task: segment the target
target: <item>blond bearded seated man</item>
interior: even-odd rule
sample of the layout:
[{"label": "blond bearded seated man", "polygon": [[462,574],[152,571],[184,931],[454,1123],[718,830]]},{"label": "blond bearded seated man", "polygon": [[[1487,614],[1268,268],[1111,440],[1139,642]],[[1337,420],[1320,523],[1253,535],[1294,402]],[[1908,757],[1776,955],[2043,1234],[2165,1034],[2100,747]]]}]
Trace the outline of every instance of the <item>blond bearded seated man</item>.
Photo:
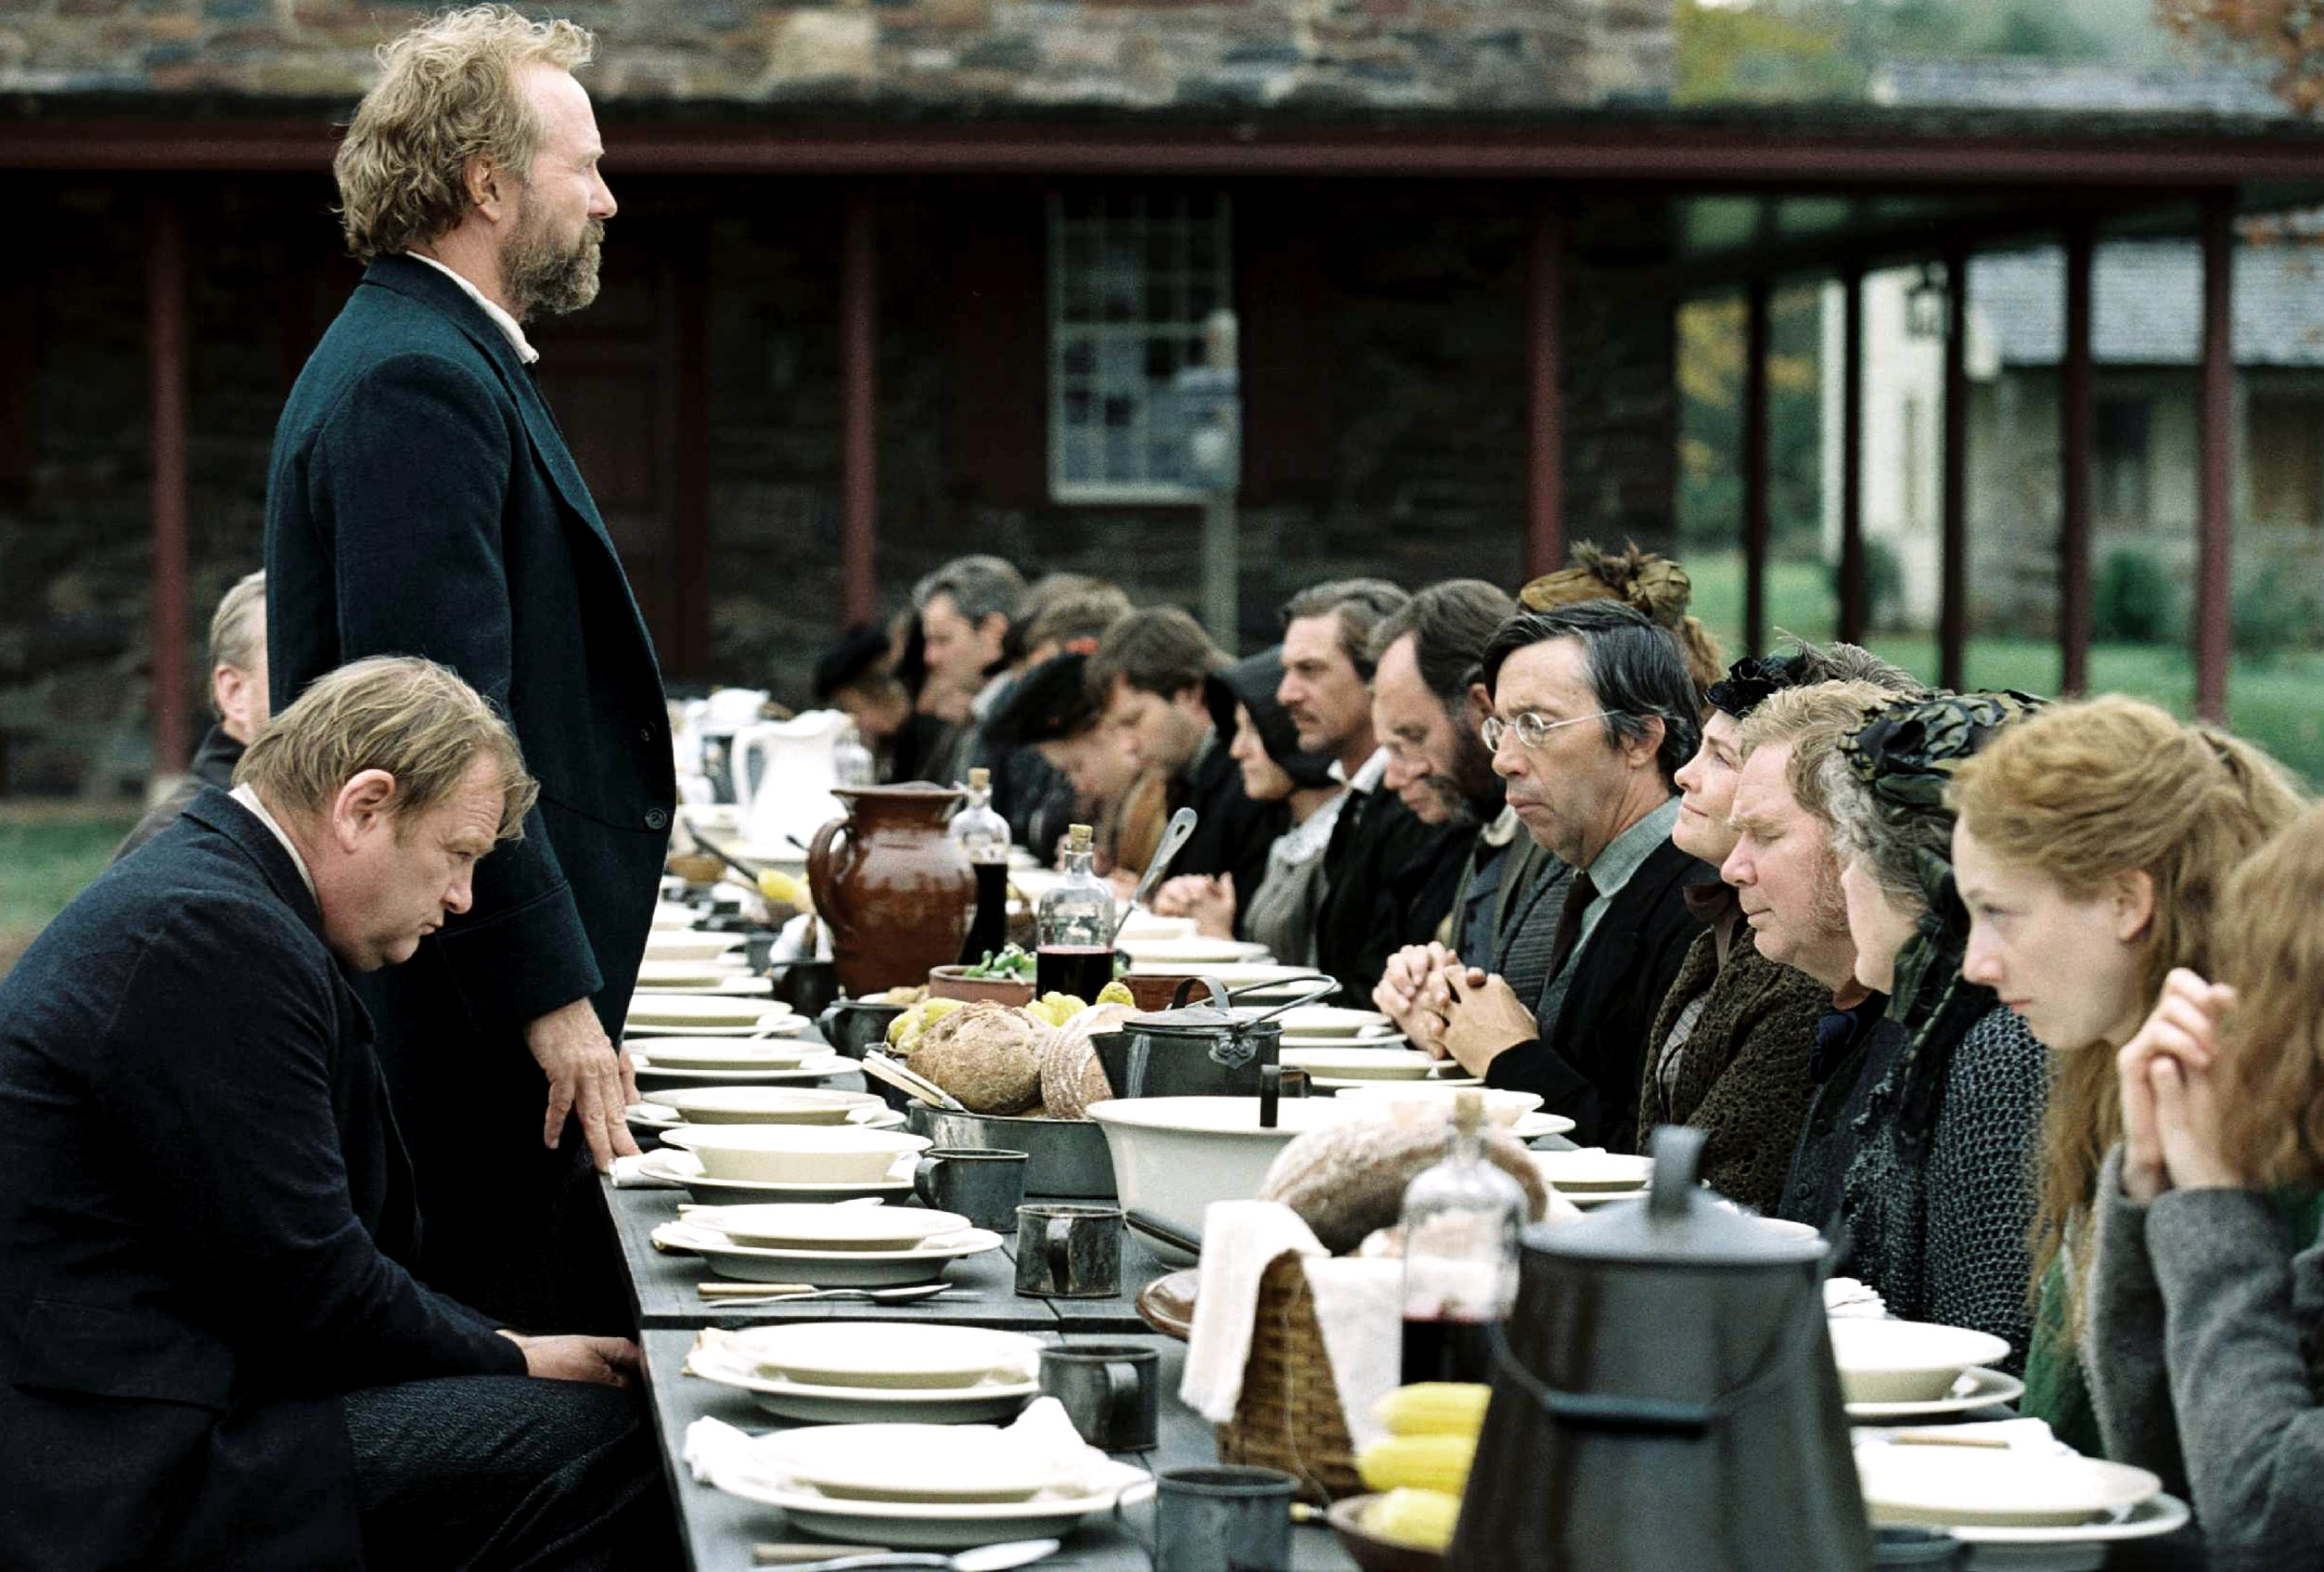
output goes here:
[{"label": "blond bearded seated man", "polygon": [[411,1274],[420,1230],[407,1166],[351,975],[407,960],[426,934],[469,905],[474,868],[520,827],[536,792],[507,724],[449,670],[414,658],[374,658],[327,674],[250,743],[231,792],[205,789],[166,830],[73,900],[0,985],[0,1143],[11,1168],[0,1200],[0,1566],[651,1566],[669,1559],[671,1540],[653,1447],[625,1391],[638,1351],[623,1338],[522,1335],[430,1289]]}]

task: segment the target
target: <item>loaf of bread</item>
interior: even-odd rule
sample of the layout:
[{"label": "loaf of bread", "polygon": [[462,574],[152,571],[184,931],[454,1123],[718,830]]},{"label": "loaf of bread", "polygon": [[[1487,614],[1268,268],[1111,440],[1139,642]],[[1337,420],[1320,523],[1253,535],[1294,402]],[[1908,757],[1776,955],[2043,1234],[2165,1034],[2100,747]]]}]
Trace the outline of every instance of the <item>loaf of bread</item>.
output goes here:
[{"label": "loaf of bread", "polygon": [[963,1006],[930,1024],[913,1044],[908,1062],[911,1068],[945,1090],[973,1113],[1019,1115],[1042,1103],[1041,1053],[1055,1030],[1011,1007],[982,1000]]},{"label": "loaf of bread", "polygon": [[[1384,1116],[1353,1116],[1299,1135],[1281,1151],[1268,1170],[1257,1198],[1284,1203],[1302,1217],[1324,1246],[1337,1256],[1355,1250],[1372,1231],[1397,1224],[1405,1190],[1419,1173],[1444,1158],[1447,1136],[1442,1120],[1402,1122]],[[1486,1156],[1524,1187],[1530,1219],[1540,1221],[1549,1210],[1549,1192],[1520,1141],[1497,1127],[1487,1134]]]},{"label": "loaf of bread", "polygon": [[1079,1011],[1056,1031],[1045,1049],[1041,1072],[1043,1102],[1051,1118],[1084,1119],[1088,1104],[1110,1099],[1113,1094],[1091,1040],[1097,1034],[1116,1031],[1136,1009],[1119,1004],[1098,1004]]}]

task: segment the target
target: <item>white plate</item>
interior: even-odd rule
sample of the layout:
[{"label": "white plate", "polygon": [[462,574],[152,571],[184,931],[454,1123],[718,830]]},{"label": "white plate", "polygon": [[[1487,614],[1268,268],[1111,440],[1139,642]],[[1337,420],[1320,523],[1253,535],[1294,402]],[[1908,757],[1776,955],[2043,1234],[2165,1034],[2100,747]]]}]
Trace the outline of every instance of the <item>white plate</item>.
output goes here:
[{"label": "white plate", "polygon": [[1963,1372],[1947,1397],[1931,1401],[1846,1403],[1846,1412],[1852,1420],[1861,1423],[1886,1423],[1966,1413],[1988,1407],[2015,1401],[2024,1391],[2023,1381],[1990,1369],[1977,1368]]},{"label": "white plate", "polygon": [[692,1153],[664,1146],[643,1155],[638,1168],[648,1177],[666,1179],[685,1186],[696,1201],[712,1205],[784,1202],[828,1202],[874,1197],[901,1204],[914,1197],[914,1186],[910,1178],[889,1178],[867,1183],[790,1184],[720,1179],[705,1175]]},{"label": "white plate", "polygon": [[[1949,1526],[1951,1535],[1966,1544],[1990,1546],[2060,1547],[2105,1544],[2162,1536],[2178,1531],[2192,1519],[2188,1503],[2167,1493],[2159,1493],[2114,1521],[2057,1528],[2019,1527],[1971,1525]],[[1997,1566],[2021,1565],[2013,1559]]]},{"label": "white plate", "polygon": [[723,1352],[766,1376],[779,1376],[801,1384],[828,1386],[958,1390],[995,1378],[1036,1378],[1043,1341],[1027,1334],[937,1322],[830,1321],[790,1322],[748,1328],[715,1339]]},{"label": "white plate", "polygon": [[653,1024],[634,1021],[625,1024],[624,1041],[631,1046],[648,1045],[656,1038],[709,1037],[734,1039],[797,1036],[806,1031],[811,1024],[804,1017],[772,1007],[766,999],[738,1001],[762,1011],[755,1022],[734,1025]]},{"label": "white plate", "polygon": [[748,942],[745,934],[678,930],[653,930],[648,935],[644,955],[648,960],[698,960],[719,957],[746,947]]},{"label": "white plate", "polygon": [[751,1086],[678,1088],[660,1094],[652,1101],[674,1111],[682,1121],[699,1124],[768,1123],[829,1124],[862,1123],[861,1115],[869,1111],[888,1112],[882,1100],[871,1093],[830,1089]]},{"label": "white plate", "polygon": [[2023,1450],[1981,1449],[1868,1441],[1854,1450],[1868,1514],[1875,1523],[1887,1525],[2082,1529],[2120,1515],[2161,1493],[2161,1479],[2146,1470],[2076,1455],[2043,1454]]},{"label": "white plate", "polygon": [[675,992],[633,997],[628,1008],[627,1022],[631,1029],[668,1026],[693,1026],[755,1027],[768,1015],[790,1017],[794,1013],[788,1005],[771,1001],[693,992]]},{"label": "white plate", "polygon": [[2002,1337],[1971,1329],[1908,1321],[1868,1318],[1841,1318],[1831,1322],[1830,1340],[1844,1400],[1859,1402],[1916,1402],[1943,1398],[1964,1371],[2008,1358],[2011,1346]]},{"label": "white plate", "polygon": [[790,1184],[875,1181],[889,1175],[933,1143],[928,1137],[909,1132],[796,1124],[692,1124],[662,1135],[663,1143],[695,1153],[708,1174],[724,1179]]},{"label": "white plate", "polygon": [[[1193,918],[1159,916],[1138,908],[1123,917],[1115,935],[1117,944],[1132,940],[1144,941],[1190,938],[1196,934],[1197,923]],[[1012,882],[1016,882],[1016,874],[1012,873]]]},{"label": "white plate", "polygon": [[757,1439],[753,1459],[826,1495],[863,1501],[977,1503],[1026,1501],[1041,1491],[1064,1487],[1077,1470],[1080,1460],[1062,1463],[1053,1451],[1046,1457],[1016,1437],[990,1427],[969,1428],[890,1423],[821,1427],[774,1433]]},{"label": "white plate", "polygon": [[1066,1537],[1078,1527],[1085,1516],[1145,1499],[1154,1492],[1150,1477],[1127,1487],[1110,1487],[1085,1496],[997,1503],[941,1503],[873,1501],[835,1499],[730,1466],[712,1470],[713,1486],[740,1499],[782,1509],[794,1527],[837,1540],[917,1549],[956,1550],[1018,1540]]},{"label": "white plate", "polygon": [[687,1372],[748,1394],[763,1411],[780,1417],[815,1424],[841,1424],[891,1421],[932,1424],[957,1424],[1011,1417],[1041,1392],[1037,1379],[996,1380],[960,1388],[876,1388],[807,1384],[763,1376],[699,1346],[687,1357]]},{"label": "white plate", "polygon": [[[1378,1077],[1311,1076],[1309,1083],[1312,1089],[1327,1092],[1337,1092],[1358,1088],[1375,1087],[1384,1083]],[[1482,1077],[1451,1076],[1440,1076],[1432,1078],[1429,1084],[1457,1088],[1483,1087]]]},{"label": "white plate", "polygon": [[917,1207],[777,1203],[697,1206],[682,1211],[682,1220],[691,1226],[709,1228],[740,1245],[824,1251],[909,1251],[932,1237],[967,1231],[972,1225],[965,1216]]},{"label": "white plate", "polygon": [[693,1039],[663,1040],[648,1049],[642,1044],[632,1044],[633,1059],[641,1050],[655,1068],[720,1070],[776,1068],[795,1068],[807,1060],[833,1051],[822,1043],[803,1044],[759,1038]]},{"label": "white plate", "polygon": [[1391,1050],[1408,1049],[1408,1038],[1402,1033],[1381,1034],[1285,1034],[1279,1040],[1279,1048],[1286,1050],[1320,1050],[1333,1051],[1343,1051],[1358,1048]]},{"label": "white plate", "polygon": [[[634,1133],[642,1130],[659,1135],[700,1121],[690,1121],[658,1102],[649,1101],[627,1105],[624,1118]],[[844,1122],[858,1127],[879,1129],[901,1127],[906,1123],[905,1115],[874,1101],[872,1104],[851,1109]],[[689,1089],[699,1091],[738,1089],[697,1087]]]},{"label": "white plate", "polygon": [[1362,1081],[1423,1081],[1432,1075],[1442,1062],[1420,1050],[1386,1048],[1345,1047],[1331,1049],[1284,1049],[1278,1056],[1283,1066],[1303,1069],[1311,1075]]},{"label": "white plate", "polygon": [[751,975],[744,968],[745,958],[738,949],[721,956],[702,960],[649,958],[640,961],[636,984],[641,988],[696,988],[715,986],[736,977]]},{"label": "white plate", "polygon": [[[1297,979],[1317,977],[1314,968],[1259,962],[1227,962],[1213,965],[1204,964],[1193,969],[1201,975],[1217,980],[1224,987],[1234,989],[1261,985],[1282,985]],[[1133,960],[1130,968],[1132,974],[1173,975],[1189,969],[1181,963]]]},{"label": "white plate", "polygon": [[651,920],[651,932],[675,932],[690,930],[700,915],[690,907],[681,903],[664,901],[658,904]]},{"label": "white plate", "polygon": [[[1351,1089],[1342,1101],[1381,1110],[1415,1109],[1427,1117],[1442,1120],[1450,1115],[1457,1089],[1446,1090],[1441,1081],[1386,1081],[1374,1086]],[[1487,1118],[1505,1128],[1513,1128],[1522,1117],[1537,1110],[1544,1098],[1538,1093],[1507,1089],[1488,1089],[1484,1094]]]},{"label": "white plate", "polygon": [[743,1282],[805,1282],[816,1287],[873,1287],[915,1285],[938,1281],[952,1259],[1000,1249],[1001,1236],[989,1231],[969,1230],[905,1251],[839,1251],[750,1246],[734,1243],[713,1231],[691,1228],[682,1219],[657,1226],[648,1236],[657,1243],[701,1256],[715,1275]]},{"label": "white plate", "polygon": [[1566,1195],[1580,1192],[1630,1192],[1642,1191],[1651,1177],[1651,1159],[1644,1155],[1614,1153],[1597,1149],[1566,1152],[1534,1153],[1532,1159],[1544,1180]]},{"label": "white plate", "polygon": [[1168,938],[1116,937],[1116,948],[1131,957],[1134,968],[1140,961],[1154,962],[1156,969],[1167,971],[1216,963],[1264,962],[1273,959],[1265,944],[1213,938],[1197,934]]},{"label": "white plate", "polygon": [[1380,1011],[1324,1004],[1316,1004],[1293,1008],[1277,1017],[1287,1041],[1295,1037],[1349,1037],[1363,1034],[1394,1036],[1394,1028],[1389,1018]]},{"label": "white plate", "polygon": [[1587,1210],[1622,1202],[1644,1200],[1648,1192],[1644,1186],[1634,1190],[1590,1192],[1559,1191],[1560,1198],[1581,1209]]},{"label": "white plate", "polygon": [[692,1086],[772,1084],[810,1082],[856,1070],[855,1063],[832,1050],[807,1059],[792,1068],[708,1070],[656,1065],[649,1055],[631,1051],[633,1067],[641,1084]]},{"label": "white plate", "polygon": [[1565,1134],[1575,1127],[1575,1121],[1570,1116],[1536,1112],[1522,1115],[1509,1128],[1510,1135],[1521,1140],[1530,1140],[1548,1136]]},{"label": "white plate", "polygon": [[656,986],[640,986],[634,990],[633,999],[657,999],[674,997],[769,998],[773,985],[770,977],[737,971],[712,985]]}]

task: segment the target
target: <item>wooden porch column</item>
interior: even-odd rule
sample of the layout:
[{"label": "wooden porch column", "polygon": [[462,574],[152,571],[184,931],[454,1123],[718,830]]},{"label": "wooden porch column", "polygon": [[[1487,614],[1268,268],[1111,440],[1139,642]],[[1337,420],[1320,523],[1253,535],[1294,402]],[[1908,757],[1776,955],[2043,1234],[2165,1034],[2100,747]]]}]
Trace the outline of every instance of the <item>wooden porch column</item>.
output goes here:
[{"label": "wooden porch column", "polygon": [[675,647],[665,659],[673,674],[696,681],[708,676],[711,652],[709,424],[710,239],[706,224],[691,221],[673,238],[677,255],[670,269],[665,299],[674,318],[675,438],[674,458],[675,550],[674,556]]},{"label": "wooden porch column", "polygon": [[1944,431],[1941,487],[1941,589],[1938,648],[1939,685],[1958,691],[1964,688],[1968,584],[1967,474],[1969,388],[1966,363],[1968,326],[1968,252],[1957,246],[1945,258],[1947,314],[1944,362]]},{"label": "wooden porch column", "polygon": [[1562,221],[1548,195],[1536,199],[1533,218],[1527,277],[1528,456],[1528,529],[1525,574],[1529,578],[1555,571],[1563,561],[1562,496],[1563,424],[1561,384],[1562,359],[1562,308],[1566,272],[1565,236]]},{"label": "wooden porch column", "polygon": [[1862,643],[1868,623],[1868,586],[1862,524],[1863,365],[1862,268],[1851,267],[1843,277],[1843,308],[1841,533],[1838,597],[1838,638],[1843,642]]},{"label": "wooden porch column", "polygon": [[2091,629],[2091,485],[2094,415],[2092,360],[2092,283],[2095,226],[2086,219],[2073,225],[2067,233],[2064,348],[2061,391],[2061,519],[2058,573],[2061,694],[2074,697],[2088,691],[2087,664]]},{"label": "wooden porch column", "polygon": [[2205,194],[2202,213],[2203,323],[2199,399],[2200,475],[2195,601],[2195,710],[2201,718],[2224,725],[2227,715],[2227,681],[2230,647],[2229,597],[2233,491],[2232,452],[2235,369],[2232,333],[2232,293],[2234,189],[2230,187]]},{"label": "wooden porch column", "polygon": [[188,580],[186,449],[187,333],[183,218],[175,199],[163,192],[153,197],[148,223],[148,289],[151,407],[153,570],[149,629],[152,677],[150,706],[154,775],[183,771],[188,760],[186,644]]},{"label": "wooden porch column", "polygon": [[841,392],[841,548],[843,620],[850,625],[874,617],[877,610],[876,558],[877,526],[878,277],[875,201],[866,191],[851,190],[844,199],[841,244],[840,351]]},{"label": "wooden porch column", "polygon": [[1759,654],[1765,649],[1765,568],[1769,536],[1767,349],[1771,288],[1765,278],[1754,278],[1747,289],[1742,398],[1741,464],[1744,568],[1743,638],[1746,653]]}]

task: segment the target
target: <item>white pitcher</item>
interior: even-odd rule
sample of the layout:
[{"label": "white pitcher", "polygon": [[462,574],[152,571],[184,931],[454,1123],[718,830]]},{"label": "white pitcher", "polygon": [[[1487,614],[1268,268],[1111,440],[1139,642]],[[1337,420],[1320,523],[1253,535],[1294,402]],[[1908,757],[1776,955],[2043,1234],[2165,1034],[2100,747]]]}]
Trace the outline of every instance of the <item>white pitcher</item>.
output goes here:
[{"label": "white pitcher", "polygon": [[736,733],[730,742],[731,767],[745,839],[757,860],[804,863],[804,846],[823,823],[845,815],[845,807],[832,793],[837,779],[834,752],[850,718],[841,711],[809,711],[784,721],[755,724]]}]

